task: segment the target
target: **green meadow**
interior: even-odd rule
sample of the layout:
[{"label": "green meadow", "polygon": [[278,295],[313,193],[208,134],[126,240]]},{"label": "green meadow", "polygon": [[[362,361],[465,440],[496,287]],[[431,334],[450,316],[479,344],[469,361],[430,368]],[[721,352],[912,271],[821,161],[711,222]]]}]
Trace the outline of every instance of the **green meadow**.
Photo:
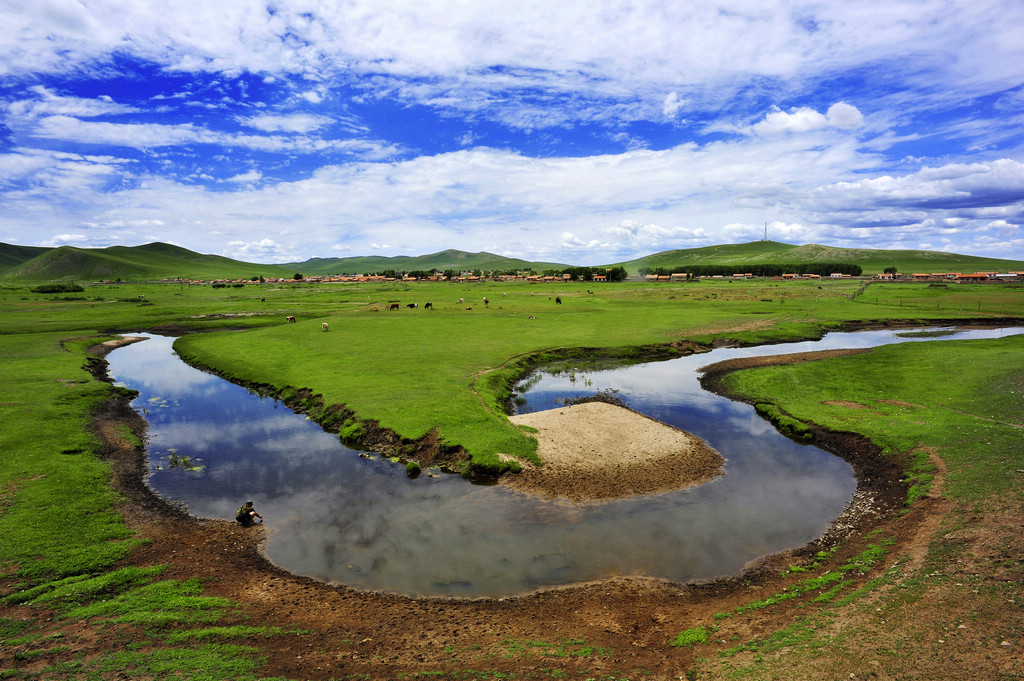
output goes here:
[{"label": "green meadow", "polygon": [[[473,467],[494,472],[507,465],[498,453],[528,460],[536,456],[534,440],[505,419],[502,405],[513,382],[538,360],[627,362],[722,341],[756,344],[815,337],[828,330],[866,321],[1024,318],[1024,288],[1006,285],[936,287],[917,283],[884,284],[853,280],[810,282],[704,280],[690,283],[449,284],[428,283],[259,285],[222,288],[176,284],[88,284],[81,293],[38,294],[25,284],[0,286],[0,343],[4,391],[0,406],[0,649],[17,650],[15,657],[0,654],[0,678],[109,678],[118,672],[131,678],[258,679],[260,654],[235,604],[203,596],[202,584],[163,579],[161,566],[119,570],[116,564],[138,544],[115,510],[118,499],[89,423],[90,415],[119,389],[91,377],[87,347],[98,340],[142,330],[186,332],[175,344],[180,354],[227,376],[285,392],[307,387],[327,404],[344,404],[354,415],[350,430],[357,433],[358,421],[372,420],[410,440],[435,431],[446,443],[466,449]],[[937,450],[949,469],[946,492],[960,504],[1020,511],[1020,414],[1024,412],[1022,342],[1009,339],[979,342],[936,341],[883,348],[862,356],[733,375],[729,388],[752,401],[772,404],[794,418],[864,433],[890,453],[926,446]],[[100,641],[71,640],[62,634],[61,622],[89,621]],[[732,661],[730,670],[758,679],[764,667]],[[909,473],[926,491],[930,472],[927,460]],[[122,628],[132,627],[134,647],[118,651]],[[265,636],[292,636],[293,632],[272,629]],[[728,676],[709,662],[706,674]],[[694,649],[708,644],[692,636]]]}]

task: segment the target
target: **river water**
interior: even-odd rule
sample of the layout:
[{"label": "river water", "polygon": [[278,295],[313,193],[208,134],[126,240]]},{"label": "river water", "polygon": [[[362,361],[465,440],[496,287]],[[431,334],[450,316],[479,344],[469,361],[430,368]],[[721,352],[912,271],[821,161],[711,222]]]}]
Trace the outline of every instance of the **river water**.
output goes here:
[{"label": "river water", "polygon": [[[520,411],[554,408],[565,398],[612,390],[635,410],[703,438],[726,458],[726,474],[695,489],[589,504],[542,500],[496,485],[477,485],[450,473],[409,479],[404,467],[375,455],[369,459],[282,404],[186,365],[173,353],[172,338],[157,336],[116,350],[108,356],[110,375],[120,384],[140,392],[133,404],[149,421],[149,486],[162,497],[185,504],[195,516],[229,519],[244,501],[252,499],[270,531],[266,552],[271,561],[292,572],[360,588],[412,595],[498,597],[618,575],[643,575],[679,581],[705,580],[737,573],[757,557],[807,543],[823,533],[851,499],[856,484],[851,466],[826,451],[787,440],[749,406],[705,392],[698,384],[698,368],[729,358],[859,347],[928,339],[886,331],[829,334],[820,341],[738,349],[724,348],[701,355],[604,371],[543,373],[524,384]],[[1000,337],[1023,329],[961,331],[951,338]]]}]

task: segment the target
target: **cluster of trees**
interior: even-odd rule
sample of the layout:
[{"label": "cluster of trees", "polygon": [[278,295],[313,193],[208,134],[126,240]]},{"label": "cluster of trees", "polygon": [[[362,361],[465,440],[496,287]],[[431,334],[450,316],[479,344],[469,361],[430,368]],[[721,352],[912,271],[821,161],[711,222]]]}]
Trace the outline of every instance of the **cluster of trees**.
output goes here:
[{"label": "cluster of trees", "polygon": [[62,293],[83,292],[84,288],[82,286],[75,284],[43,284],[30,289],[33,293]]},{"label": "cluster of trees", "polygon": [[[559,270],[547,270],[543,272],[543,276],[552,276],[561,277],[568,273],[571,281],[593,281],[594,276],[600,274],[606,275],[609,281],[621,281],[627,278],[628,274],[624,267],[618,266],[609,269],[601,267],[572,267]],[[439,274],[449,279],[453,279],[462,275],[463,271],[451,270],[415,270],[404,272],[390,269],[373,274],[397,279],[406,276],[422,279]],[[517,276],[523,273],[518,270],[497,270],[486,272],[478,269],[471,271],[473,275],[478,277]],[[532,269],[529,274],[537,274]]]},{"label": "cluster of trees", "polygon": [[828,276],[833,273],[847,274],[853,276],[860,276],[863,270],[859,265],[848,263],[804,263],[800,264],[757,264],[735,265],[683,265],[672,268],[658,267],[641,267],[638,272],[642,277],[651,274],[662,276],[686,272],[690,278],[706,276],[731,276],[738,273],[749,273],[758,277],[777,277],[786,274],[815,274],[821,276]]},{"label": "cluster of trees", "polygon": [[572,267],[559,270],[546,270],[543,276],[555,276],[559,277],[569,274],[570,281],[593,281],[595,275],[606,275],[608,281],[622,281],[628,278],[628,273],[624,267],[620,266],[616,266],[611,268],[597,267]]}]

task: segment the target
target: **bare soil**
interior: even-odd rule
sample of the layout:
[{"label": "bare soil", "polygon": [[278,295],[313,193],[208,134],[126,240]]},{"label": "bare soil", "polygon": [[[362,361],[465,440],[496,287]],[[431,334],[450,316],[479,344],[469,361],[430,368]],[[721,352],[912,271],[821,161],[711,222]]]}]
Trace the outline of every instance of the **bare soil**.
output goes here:
[{"label": "bare soil", "polygon": [[[261,675],[302,679],[360,678],[387,679],[419,673],[461,673],[457,678],[492,678],[504,673],[519,678],[705,678],[706,665],[697,677],[698,657],[714,659],[717,651],[788,627],[802,614],[796,601],[728,620],[728,643],[714,641],[698,650],[668,645],[678,633],[695,625],[710,626],[716,615],[780,591],[801,576],[782,576],[780,569],[805,561],[816,551],[837,545],[836,565],[863,550],[862,541],[841,541],[881,530],[897,542],[891,554],[912,556],[908,573],[923,565],[929,544],[951,505],[934,491],[907,513],[900,513],[905,495],[899,462],[881,458],[873,444],[859,435],[815,430],[815,443],[851,461],[860,481],[854,501],[824,537],[807,546],[764,558],[741,574],[699,584],[682,584],[637,577],[621,577],[504,599],[419,599],[357,590],[290,574],[271,564],[260,552],[266,536],[262,527],[243,528],[228,520],[196,519],[154,495],[145,484],[143,455],[119,434],[117,424],[128,423],[136,433],[145,433],[145,421],[123,401],[112,401],[94,420],[125,501],[119,509],[134,532],[150,541],[134,552],[127,563],[135,565],[166,564],[168,578],[204,580],[208,593],[241,603],[238,621],[254,626],[280,626],[306,633],[252,640],[266,659]],[[987,650],[962,650],[956,662],[907,661],[907,675],[890,676],[866,666],[864,676],[842,673],[842,678],[994,678],[984,672],[1011,669],[1006,657],[992,661],[992,646]],[[530,642],[547,642],[580,654],[546,655]],[[813,667],[795,668],[784,679],[823,678]],[[852,615],[837,615],[836,629],[865,626]],[[956,537],[956,541],[985,542],[980,523],[969,538]],[[874,656],[872,636],[865,636],[865,659]],[[587,653],[572,641],[580,641],[600,652]]]},{"label": "bare soil", "polygon": [[521,473],[502,476],[502,482],[514,488],[544,497],[559,498],[580,502],[628,497],[696,486],[723,474],[725,461],[722,456],[699,438],[624,407],[603,402],[588,402],[545,411],[511,416],[511,422],[537,429],[539,466],[526,465]]}]

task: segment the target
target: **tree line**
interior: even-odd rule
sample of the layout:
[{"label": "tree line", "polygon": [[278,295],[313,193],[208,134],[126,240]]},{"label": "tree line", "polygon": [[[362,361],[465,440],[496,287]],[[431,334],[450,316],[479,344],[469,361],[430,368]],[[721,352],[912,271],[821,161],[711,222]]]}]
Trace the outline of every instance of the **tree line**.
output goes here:
[{"label": "tree line", "polygon": [[788,274],[828,276],[833,273],[847,274],[853,276],[861,276],[862,268],[858,265],[850,263],[802,263],[800,264],[757,264],[735,265],[681,265],[673,267],[641,267],[638,272],[642,277],[651,274],[659,276],[669,276],[673,274],[686,273],[689,278],[712,276],[729,276],[748,273],[758,277],[777,277]]}]

